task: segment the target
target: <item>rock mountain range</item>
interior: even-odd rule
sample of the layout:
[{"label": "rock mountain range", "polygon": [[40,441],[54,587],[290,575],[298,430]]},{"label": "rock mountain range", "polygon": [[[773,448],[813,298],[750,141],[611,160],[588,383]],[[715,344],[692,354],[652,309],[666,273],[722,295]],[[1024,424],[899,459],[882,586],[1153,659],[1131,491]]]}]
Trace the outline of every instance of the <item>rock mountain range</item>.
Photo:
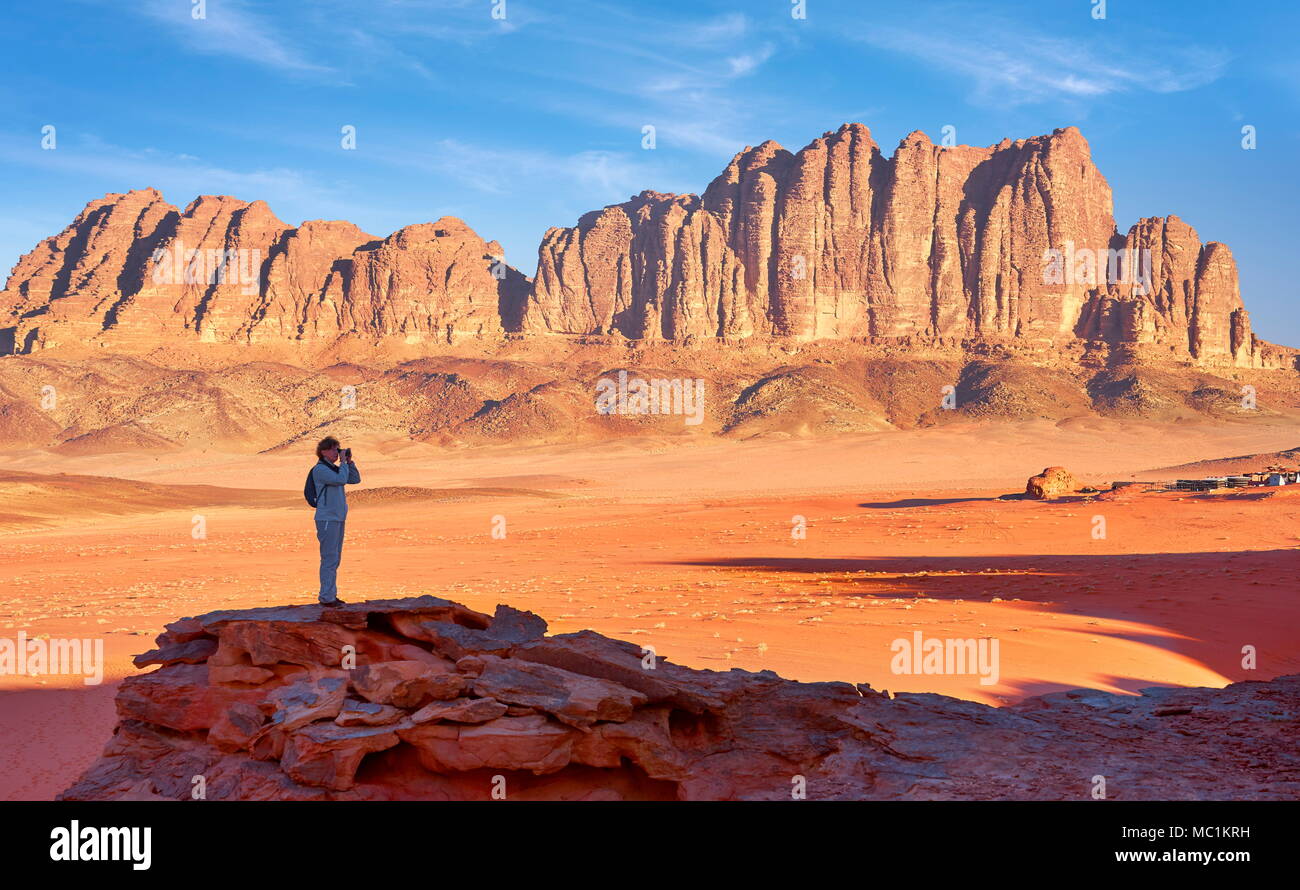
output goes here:
[{"label": "rock mountain range", "polygon": [[[936,146],[921,132],[911,134],[886,158],[864,125],[847,124],[793,153],[770,141],[741,151],[700,196],[646,192],[544,233],[533,281],[505,263],[501,247],[454,218],[407,226],[381,240],[344,221],[281,222],[264,202],[203,195],[179,210],[153,188],[109,195],[90,203],[70,225],[20,258],[0,296],[0,354],[25,353],[65,344],[98,342],[128,352],[186,341],[326,344],[344,337],[429,344],[548,335],[687,344],[704,340],[839,340],[958,349],[988,343],[1055,350],[1066,343],[1208,367],[1296,368],[1296,351],[1264,343],[1252,334],[1230,249],[1219,242],[1202,243],[1194,228],[1175,216],[1140,219],[1123,234],[1116,229],[1111,192],[1076,127],[988,147]],[[1127,257],[1127,265],[1108,268],[1111,255]]]}]

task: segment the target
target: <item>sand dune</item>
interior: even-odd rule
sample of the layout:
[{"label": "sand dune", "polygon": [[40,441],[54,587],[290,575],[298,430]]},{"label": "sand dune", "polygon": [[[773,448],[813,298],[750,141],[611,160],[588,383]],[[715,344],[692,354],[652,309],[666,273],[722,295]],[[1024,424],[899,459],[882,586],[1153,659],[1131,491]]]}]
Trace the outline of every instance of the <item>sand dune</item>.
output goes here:
[{"label": "sand dune", "polygon": [[228,488],[211,485],[156,484],[103,476],[58,474],[53,475],[0,470],[0,501],[4,506],[0,516],[0,527],[20,528],[29,525],[94,521],[98,516],[149,513],[171,510],[238,505],[244,507],[286,506],[288,499],[283,492]]}]

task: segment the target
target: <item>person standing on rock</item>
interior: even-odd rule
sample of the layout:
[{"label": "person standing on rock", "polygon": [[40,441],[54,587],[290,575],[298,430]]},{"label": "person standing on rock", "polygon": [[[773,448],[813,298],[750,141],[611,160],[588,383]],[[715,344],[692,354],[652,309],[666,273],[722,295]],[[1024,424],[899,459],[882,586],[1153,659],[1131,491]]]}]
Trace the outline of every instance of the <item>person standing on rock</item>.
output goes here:
[{"label": "person standing on rock", "polygon": [[309,474],[305,485],[304,494],[309,504],[315,507],[315,522],[320,549],[319,588],[318,600],[323,604],[343,605],[337,594],[337,571],[340,563],[348,505],[345,494],[345,484],[357,484],[361,481],[358,469],[353,461],[350,448],[341,449],[339,441],[333,437],[326,437],[320,441],[316,449],[318,461]]}]

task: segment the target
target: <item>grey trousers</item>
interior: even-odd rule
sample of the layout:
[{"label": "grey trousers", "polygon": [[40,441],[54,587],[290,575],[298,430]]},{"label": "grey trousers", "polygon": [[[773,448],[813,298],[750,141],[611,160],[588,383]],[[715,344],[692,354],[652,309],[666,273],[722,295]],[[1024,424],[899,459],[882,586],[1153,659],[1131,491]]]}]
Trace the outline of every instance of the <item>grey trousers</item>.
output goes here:
[{"label": "grey trousers", "polygon": [[332,602],[337,599],[337,571],[340,564],[344,535],[345,521],[329,520],[316,522],[317,536],[320,546],[320,566],[319,573],[320,587],[318,598],[321,603]]}]

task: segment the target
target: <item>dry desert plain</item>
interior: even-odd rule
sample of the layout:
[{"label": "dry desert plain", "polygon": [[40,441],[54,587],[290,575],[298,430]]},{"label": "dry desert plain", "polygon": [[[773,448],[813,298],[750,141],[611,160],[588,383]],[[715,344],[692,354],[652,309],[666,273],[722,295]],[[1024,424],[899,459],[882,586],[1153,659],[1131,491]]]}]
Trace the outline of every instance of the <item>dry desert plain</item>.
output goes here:
[{"label": "dry desert plain", "polygon": [[[432,593],[490,612],[499,601],[542,614],[554,634],[588,628],[655,648],[660,657],[699,668],[771,669],[790,679],[863,682],[891,691],[933,691],[995,704],[1078,686],[1128,693],[1151,685],[1210,686],[1300,672],[1300,487],[1198,495],[1175,492],[1038,501],[1001,499],[1047,465],[1066,465],[1084,482],[1103,488],[1118,479],[1166,479],[1246,467],[1251,461],[1179,466],[1239,455],[1265,455],[1300,445],[1294,421],[1177,423],[1077,418],[1058,422],[954,423],[935,428],[814,439],[690,440],[639,438],[563,446],[442,448],[415,442],[352,442],[364,482],[354,489],[339,589],[347,601]],[[78,677],[0,677],[0,799],[51,799],[90,765],[112,733],[115,687],[167,621],[212,610],[314,601],[316,557],[311,513],[299,491],[312,453],[227,454],[217,450],[68,456],[32,450],[7,452],[0,467],[0,636],[102,637],[107,661],[103,685],[85,686]],[[890,643],[920,630],[925,636],[996,638],[1001,646],[998,683],[983,686],[975,676],[893,674]],[[1242,647],[1257,647],[1258,669],[1242,670]],[[792,536],[796,515],[806,518],[806,538]],[[492,537],[495,517],[505,517],[505,538]],[[1095,516],[1105,518],[1105,539],[1094,538]],[[206,537],[193,537],[199,515]]]}]

